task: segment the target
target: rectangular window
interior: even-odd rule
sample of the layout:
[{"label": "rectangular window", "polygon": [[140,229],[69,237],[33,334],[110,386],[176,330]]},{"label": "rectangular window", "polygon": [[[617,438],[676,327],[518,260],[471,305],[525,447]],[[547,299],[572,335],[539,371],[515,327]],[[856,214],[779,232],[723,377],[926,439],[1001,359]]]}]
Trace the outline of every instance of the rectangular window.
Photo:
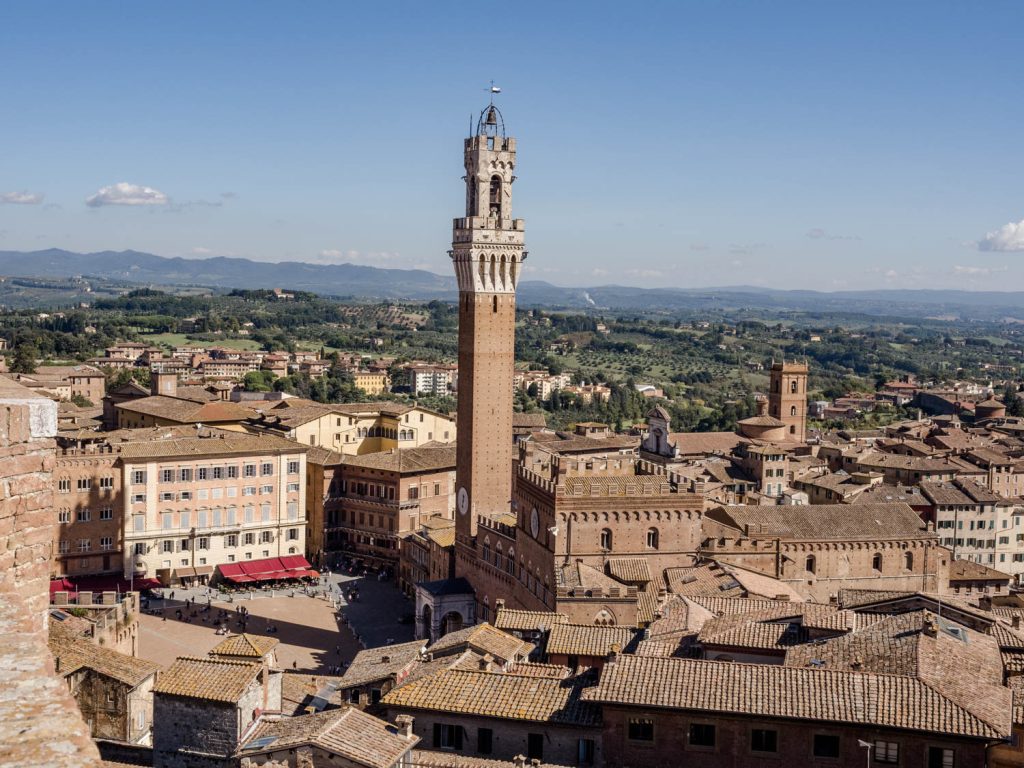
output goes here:
[{"label": "rectangular window", "polygon": [[226,467],[226,477],[229,479],[237,479],[239,475],[238,466],[236,465],[230,465]]},{"label": "rectangular window", "polygon": [[112,537],[101,537],[100,542],[100,546],[101,550],[111,550],[113,547],[113,541]]},{"label": "rectangular window", "polygon": [[64,510],[60,510],[58,514],[58,522],[63,524],[67,524],[71,522],[71,511],[66,509]]},{"label": "rectangular window", "polygon": [[112,520],[113,516],[113,512],[112,508],[107,507],[100,510],[100,520]]},{"label": "rectangular window", "polygon": [[114,485],[114,477],[104,477],[100,478],[99,485],[100,489],[105,490],[109,490],[113,489]]},{"label": "rectangular window", "polygon": [[777,731],[768,729],[751,729],[751,750],[755,752],[762,752],[773,753],[777,752]]},{"label": "rectangular window", "polygon": [[256,495],[256,486],[247,486],[242,489],[242,496],[252,496]]},{"label": "rectangular window", "polygon": [[873,754],[873,758],[876,763],[891,764],[898,764],[899,760],[899,743],[876,740],[874,744]]},{"label": "rectangular window", "polygon": [[273,543],[273,531],[261,531],[260,543]]},{"label": "rectangular window", "polygon": [[477,753],[485,755],[492,754],[493,746],[493,731],[489,728],[477,728]]},{"label": "rectangular window", "polygon": [[462,727],[455,725],[435,723],[433,729],[433,738],[434,748],[438,749],[453,750],[462,750]]},{"label": "rectangular window", "polygon": [[137,532],[141,532],[145,530],[145,515],[133,515],[133,530]]},{"label": "rectangular window", "polygon": [[269,462],[264,462],[261,466],[261,476],[269,476],[273,475],[273,463]]},{"label": "rectangular window", "polygon": [[288,520],[296,520],[298,516],[298,506],[296,502],[288,502],[287,507]]},{"label": "rectangular window", "polygon": [[132,503],[146,503],[146,493],[140,493],[132,495]]},{"label": "rectangular window", "polygon": [[147,551],[147,545],[143,542],[137,542],[134,546],[134,554],[138,556],[141,555],[145,555]]},{"label": "rectangular window", "polygon": [[236,547],[238,543],[238,538],[236,534],[230,534],[225,537],[225,546],[230,547]]},{"label": "rectangular window", "polygon": [[716,729],[714,724],[691,723],[689,727],[689,743],[692,746],[705,747],[714,747],[716,742]]},{"label": "rectangular window", "polygon": [[255,542],[255,534],[251,532],[244,534],[244,545],[253,545]]},{"label": "rectangular window", "polygon": [[629,720],[627,734],[630,741],[654,742],[654,725],[652,720],[646,719],[633,718]]},{"label": "rectangular window", "polygon": [[243,475],[247,478],[256,476],[256,464],[244,464],[244,470]]},{"label": "rectangular window", "polygon": [[89,509],[85,508],[77,511],[77,522],[89,522],[91,518],[91,514]]},{"label": "rectangular window", "polygon": [[190,539],[180,539],[180,551],[190,551]]},{"label": "rectangular window", "polygon": [[298,474],[300,469],[300,461],[289,461],[287,464],[287,470],[288,474]]},{"label": "rectangular window", "polygon": [[60,540],[58,549],[60,554],[67,554],[70,549],[70,542],[67,540]]},{"label": "rectangular window", "polygon": [[143,470],[136,470],[132,472],[132,484],[146,484],[146,472]]},{"label": "rectangular window", "polygon": [[223,471],[223,467],[216,466],[212,468],[212,478],[215,480],[223,479],[224,472]]},{"label": "rectangular window", "polygon": [[288,531],[288,541],[297,541],[299,537],[298,535],[299,531],[298,528],[289,528]]},{"label": "rectangular window", "polygon": [[81,552],[89,552],[91,549],[91,539],[79,539],[78,544],[78,550]]},{"label": "rectangular window", "polygon": [[207,500],[209,497],[209,488],[200,488],[197,492],[197,500]]},{"label": "rectangular window", "polygon": [[928,747],[928,753],[927,768],[954,768],[954,750],[937,747]]},{"label": "rectangular window", "polygon": [[269,495],[273,493],[273,485],[264,485],[260,487],[260,495]]},{"label": "rectangular window", "polygon": [[63,478],[58,480],[58,491],[62,493],[69,493],[71,489],[71,482],[69,478]]},{"label": "rectangular window", "polygon": [[300,483],[287,483],[287,492],[291,493],[299,491],[300,487]]},{"label": "rectangular window", "polygon": [[261,522],[269,522],[271,514],[271,505],[268,503],[262,503],[261,506]]},{"label": "rectangular window", "polygon": [[159,494],[159,501],[174,501],[175,497],[174,492],[165,491]]},{"label": "rectangular window", "polygon": [[174,549],[174,544],[173,540],[163,540],[161,544],[161,549],[162,553],[173,553]]},{"label": "rectangular window", "polygon": [[161,472],[161,483],[169,483],[174,482],[174,475],[175,473],[173,469],[162,469]]},{"label": "rectangular window", "polygon": [[87,491],[91,489],[91,478],[79,478],[77,481],[77,491]]},{"label": "rectangular window", "polygon": [[196,469],[197,481],[204,481],[208,479],[208,468],[204,467],[200,467]]},{"label": "rectangular window", "polygon": [[828,734],[815,734],[813,738],[813,754],[815,757],[832,758],[838,758],[840,755],[840,743],[839,736]]},{"label": "rectangular window", "polygon": [[184,511],[180,513],[180,520],[179,527],[184,528],[191,528],[191,513],[188,511]]},{"label": "rectangular window", "polygon": [[190,468],[183,468],[179,470],[179,480],[182,482],[192,482],[193,476],[193,470]]},{"label": "rectangular window", "polygon": [[200,537],[196,540],[198,541],[197,548],[200,550],[208,550],[210,547],[210,541],[209,537]]}]

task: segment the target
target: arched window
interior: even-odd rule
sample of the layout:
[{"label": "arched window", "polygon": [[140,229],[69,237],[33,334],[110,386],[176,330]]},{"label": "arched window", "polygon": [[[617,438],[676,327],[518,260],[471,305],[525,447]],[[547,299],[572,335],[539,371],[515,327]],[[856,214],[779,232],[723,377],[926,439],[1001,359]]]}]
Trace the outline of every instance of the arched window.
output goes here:
[{"label": "arched window", "polygon": [[507,571],[510,575],[514,575],[515,571],[515,563],[514,550],[510,548],[507,554],[507,562],[506,567]]},{"label": "arched window", "polygon": [[872,566],[873,570],[880,572],[882,569],[882,556],[879,552],[873,555],[872,562]]},{"label": "arched window", "polygon": [[791,416],[796,416],[797,414],[797,409],[795,405],[791,406],[790,413]]},{"label": "arched window", "polygon": [[798,391],[798,383],[795,379],[791,383],[790,390],[791,388],[791,393],[797,393]]},{"label": "arched window", "polygon": [[490,211],[489,216],[496,218],[501,218],[502,212],[501,198],[502,194],[502,181],[499,175],[493,175],[490,181],[489,202]]},{"label": "arched window", "polygon": [[495,546],[494,559],[494,564],[496,567],[500,567],[500,563],[502,556],[502,547],[500,542],[497,542]]},{"label": "arched window", "polygon": [[914,558],[913,553],[908,551],[904,554],[905,565],[906,570],[913,570],[914,564]]},{"label": "arched window", "polygon": [[658,549],[659,543],[659,534],[658,529],[652,527],[647,530],[646,537],[646,545],[648,549]]},{"label": "arched window", "polygon": [[485,539],[483,545],[483,561],[489,563],[491,556],[491,551],[489,539]]},{"label": "arched window", "polygon": [[493,295],[493,313],[497,313],[498,309],[498,298],[496,294],[494,297]]},{"label": "arched window", "polygon": [[601,530],[600,537],[600,545],[603,550],[611,550],[612,546],[612,531],[606,528]]},{"label": "arched window", "polygon": [[794,426],[796,425],[790,425],[789,430],[790,434],[795,434],[796,427]]},{"label": "arched window", "polygon": [[814,555],[807,555],[805,562],[805,570],[810,573],[814,574],[816,571],[816,561]]}]

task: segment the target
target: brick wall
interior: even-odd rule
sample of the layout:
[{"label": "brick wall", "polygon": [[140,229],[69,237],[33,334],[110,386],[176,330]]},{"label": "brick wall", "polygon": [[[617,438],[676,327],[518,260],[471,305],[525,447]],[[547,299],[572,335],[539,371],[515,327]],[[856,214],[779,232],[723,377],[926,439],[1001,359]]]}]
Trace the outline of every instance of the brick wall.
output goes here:
[{"label": "brick wall", "polygon": [[99,756],[64,682],[54,675],[53,660],[46,642],[48,594],[56,522],[52,512],[52,471],[55,462],[53,436],[56,431],[56,403],[25,389],[9,379],[0,376],[0,635],[4,638],[0,654],[0,765],[60,766],[70,768],[99,766]]}]

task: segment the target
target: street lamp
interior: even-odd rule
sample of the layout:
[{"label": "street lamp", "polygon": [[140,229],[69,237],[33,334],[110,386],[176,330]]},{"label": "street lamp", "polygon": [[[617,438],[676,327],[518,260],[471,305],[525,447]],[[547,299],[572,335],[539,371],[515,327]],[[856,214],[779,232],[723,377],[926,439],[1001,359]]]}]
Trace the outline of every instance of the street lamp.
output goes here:
[{"label": "street lamp", "polygon": [[874,745],[872,743],[868,742],[858,739],[858,746],[866,749],[866,765],[870,768],[871,764],[871,751]]}]

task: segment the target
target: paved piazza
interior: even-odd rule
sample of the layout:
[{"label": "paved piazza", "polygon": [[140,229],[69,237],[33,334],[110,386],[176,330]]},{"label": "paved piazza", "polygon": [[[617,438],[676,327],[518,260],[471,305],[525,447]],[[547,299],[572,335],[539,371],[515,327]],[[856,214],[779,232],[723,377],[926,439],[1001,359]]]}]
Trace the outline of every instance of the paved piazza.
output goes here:
[{"label": "paved piazza", "polygon": [[[227,625],[230,632],[240,632],[239,608],[244,606],[249,611],[246,632],[268,636],[267,627],[275,627],[277,631],[269,635],[280,640],[277,653],[280,667],[316,674],[328,674],[332,667],[351,660],[358,649],[412,640],[413,625],[398,621],[413,612],[414,603],[396,588],[393,581],[378,582],[374,575],[363,578],[332,575],[329,590],[322,588],[311,598],[300,590],[277,590],[274,597],[258,590],[250,600],[243,592],[228,603],[214,591],[210,594],[204,589],[182,590],[164,590],[166,601],[152,600],[149,606],[159,614],[162,606],[166,620],[160,615],[141,614],[139,620],[139,656],[167,667],[180,655],[204,655],[225,638],[216,634],[218,611],[228,610]],[[177,610],[185,611],[184,599],[195,597],[195,617],[186,622],[176,618]],[[350,603],[344,596],[354,587],[359,597]],[[208,597],[211,601],[211,610],[203,613]],[[176,599],[168,598],[172,591]]]}]

